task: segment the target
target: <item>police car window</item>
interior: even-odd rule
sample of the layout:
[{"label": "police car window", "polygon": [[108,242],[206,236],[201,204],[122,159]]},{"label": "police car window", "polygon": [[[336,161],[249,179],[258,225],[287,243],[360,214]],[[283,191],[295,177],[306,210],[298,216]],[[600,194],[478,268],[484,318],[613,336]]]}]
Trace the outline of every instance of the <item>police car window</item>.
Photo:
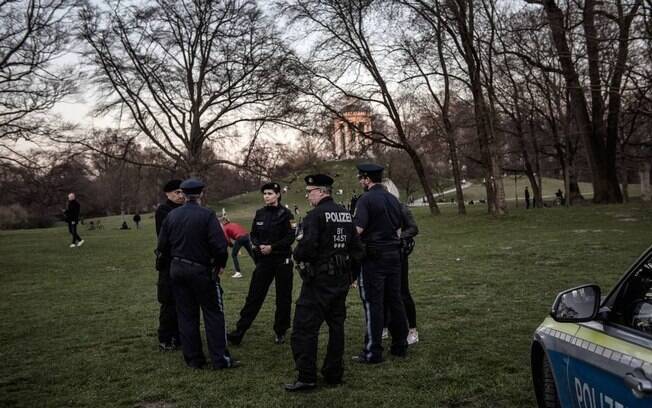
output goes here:
[{"label": "police car window", "polygon": [[633,329],[652,335],[652,256],[650,256],[632,273],[622,287],[616,298],[611,312],[609,315],[609,320],[621,325],[627,326]]}]

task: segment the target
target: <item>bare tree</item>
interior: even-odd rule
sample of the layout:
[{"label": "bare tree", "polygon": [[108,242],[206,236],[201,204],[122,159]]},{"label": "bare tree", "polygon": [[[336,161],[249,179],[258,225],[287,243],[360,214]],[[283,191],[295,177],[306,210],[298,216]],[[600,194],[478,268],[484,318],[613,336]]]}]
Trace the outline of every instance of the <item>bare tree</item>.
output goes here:
[{"label": "bare tree", "polygon": [[[619,186],[616,165],[617,144],[621,105],[621,92],[622,80],[629,54],[630,36],[630,27],[643,0],[616,0],[613,4],[594,0],[585,0],[581,5],[581,25],[583,29],[586,61],[577,58],[571,51],[568,39],[570,28],[565,18],[564,13],[555,0],[524,0],[529,3],[542,5],[545,12],[571,101],[571,107],[574,120],[583,137],[593,179],[594,202],[599,203],[622,202],[622,194]],[[579,72],[578,61],[586,64],[589,80],[589,84],[582,84]],[[610,31],[606,28],[609,22],[615,24],[615,37],[609,38]],[[605,64],[612,60],[613,64],[606,68]],[[587,93],[590,97],[590,104],[587,98]]]},{"label": "bare tree", "polygon": [[449,68],[450,62],[455,59],[450,49],[450,43],[440,21],[436,21],[436,29],[423,22],[414,29],[403,31],[401,40],[397,48],[404,56],[403,70],[410,74],[408,79],[417,81],[417,87],[425,88],[424,109],[429,113],[434,129],[434,135],[440,135],[446,142],[448,149],[448,154],[456,191],[456,200],[459,214],[466,214],[462,184],[462,178],[454,124],[451,118],[451,104],[454,99],[453,81],[461,82],[464,87],[468,82],[459,79]]},{"label": "bare tree", "polygon": [[72,68],[55,61],[67,52],[71,38],[71,27],[77,0],[0,0],[0,159],[8,160],[25,165],[36,165],[34,161],[16,149],[15,144],[22,140],[35,140],[40,136],[47,136],[59,130],[58,123],[47,115],[49,110],[63,98],[75,91],[77,76]]},{"label": "bare tree", "polygon": [[97,84],[106,96],[99,107],[100,112],[124,108],[138,129],[159,149],[188,174],[195,175],[205,172],[207,167],[219,163],[243,166],[235,160],[213,158],[205,146],[218,141],[228,143],[227,136],[244,123],[262,123],[280,121],[287,114],[292,96],[287,93],[286,69],[288,54],[269,21],[262,15],[254,0],[157,0],[146,5],[124,5],[119,2],[108,1],[101,7],[87,5],[81,14],[81,35],[89,47],[86,57],[96,70]]},{"label": "bare tree", "polygon": [[370,132],[359,128],[353,123],[349,124],[360,134],[376,143],[405,151],[411,159],[428,201],[431,214],[440,214],[426,175],[424,164],[405,127],[399,101],[401,92],[393,75],[394,70],[388,67],[390,49],[384,45],[385,39],[377,29],[379,24],[388,24],[380,6],[383,1],[312,0],[279,1],[280,15],[290,18],[290,25],[315,39],[308,56],[298,63],[308,80],[296,83],[301,92],[333,115],[345,120],[337,103],[345,98],[355,104],[370,106],[374,112],[388,119],[391,124],[391,132],[383,132],[377,128]]},{"label": "bare tree", "polygon": [[490,214],[499,215],[506,211],[500,156],[500,145],[495,127],[495,112],[493,87],[493,49],[496,32],[495,21],[495,0],[398,0],[403,4],[409,7],[435,30],[445,30],[452,40],[464,66],[466,80],[473,100],[477,133],[485,174],[488,210]]}]

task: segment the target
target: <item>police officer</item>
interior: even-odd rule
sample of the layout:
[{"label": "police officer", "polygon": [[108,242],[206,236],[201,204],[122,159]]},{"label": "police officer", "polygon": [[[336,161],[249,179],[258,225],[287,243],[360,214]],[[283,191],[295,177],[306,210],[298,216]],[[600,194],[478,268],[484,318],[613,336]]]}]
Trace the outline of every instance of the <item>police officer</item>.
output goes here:
[{"label": "police officer", "polygon": [[401,357],[406,356],[408,327],[401,295],[400,283],[401,277],[400,230],[402,218],[399,201],[384,189],[381,183],[383,167],[375,164],[361,164],[357,166],[359,182],[366,192],[357,201],[354,216],[354,222],[362,241],[365,245],[366,255],[362,263],[358,279],[358,287],[364,310],[366,327],[362,352],[353,359],[358,362],[371,364],[383,362],[382,335],[385,305],[389,308],[392,318],[388,329],[393,339],[389,353]]},{"label": "police officer", "polygon": [[180,186],[185,196],[185,205],[171,211],[164,221],[159,235],[158,248],[159,252],[171,258],[170,273],[179,320],[179,328],[183,353],[186,364],[192,368],[202,368],[206,363],[200,333],[200,307],[203,314],[207,341],[213,370],[233,367],[238,364],[231,358],[226,346],[226,332],[222,294],[219,277],[223,272],[227,257],[227,244],[214,212],[199,205],[204,183],[195,179],[187,179]]},{"label": "police officer", "polygon": [[[156,268],[158,272],[157,291],[157,298],[160,305],[158,335],[160,351],[174,351],[179,347],[180,343],[176,306],[172,289],[170,276],[169,272],[171,259],[160,255],[157,257]],[[157,208],[155,214],[155,225],[157,238],[159,234],[164,220],[171,211],[184,203],[184,196],[180,186],[182,180],[174,179],[169,181],[163,186],[163,190],[166,196],[166,201],[160,204]]]},{"label": "police officer", "polygon": [[256,266],[253,272],[247,297],[235,329],[227,335],[230,342],[235,345],[240,344],[245,334],[255,319],[264,301],[271,283],[275,280],[276,296],[276,306],[274,326],[275,344],[282,344],[285,340],[285,334],[290,325],[292,286],[293,276],[292,272],[293,264],[291,260],[291,246],[295,237],[295,232],[291,224],[293,217],[292,212],[280,204],[281,196],[281,188],[278,183],[270,182],[261,187],[265,206],[257,211],[254,218],[250,234],[250,239],[255,257]]},{"label": "police officer", "polygon": [[321,325],[325,321],[329,328],[329,340],[326,354],[321,372],[327,384],[335,385],[342,383],[344,342],[344,323],[346,316],[346,298],[351,280],[351,260],[359,262],[362,257],[362,246],[352,221],[351,213],[344,207],[335,203],[331,197],[333,179],[327,175],[317,174],[305,177],[308,202],[316,208],[309,212],[301,225],[297,238],[298,243],[294,251],[294,259],[298,264],[303,282],[299,298],[296,303],[291,342],[298,378],[296,382],[284,385],[287,391],[309,390],[315,387],[317,372],[316,365],[318,337]]}]

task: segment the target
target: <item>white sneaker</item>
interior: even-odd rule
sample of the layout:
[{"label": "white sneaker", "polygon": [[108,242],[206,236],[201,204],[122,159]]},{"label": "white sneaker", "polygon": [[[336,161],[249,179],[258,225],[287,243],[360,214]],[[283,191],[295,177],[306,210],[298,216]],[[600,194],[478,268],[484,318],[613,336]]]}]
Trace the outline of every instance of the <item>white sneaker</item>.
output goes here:
[{"label": "white sneaker", "polygon": [[239,272],[235,272],[232,276],[232,278],[241,278],[244,276]]},{"label": "white sneaker", "polygon": [[408,345],[413,345],[419,342],[418,332],[416,328],[411,328],[413,329],[410,329],[407,337],[407,341]]},{"label": "white sneaker", "polygon": [[74,244],[70,244],[69,247],[71,248],[75,248],[77,245],[73,243]]},{"label": "white sneaker", "polygon": [[382,339],[387,339],[389,336],[388,330],[387,328],[383,328],[382,335]]},{"label": "white sneaker", "polygon": [[79,241],[76,245],[77,247],[81,247],[84,243],[84,240]]}]

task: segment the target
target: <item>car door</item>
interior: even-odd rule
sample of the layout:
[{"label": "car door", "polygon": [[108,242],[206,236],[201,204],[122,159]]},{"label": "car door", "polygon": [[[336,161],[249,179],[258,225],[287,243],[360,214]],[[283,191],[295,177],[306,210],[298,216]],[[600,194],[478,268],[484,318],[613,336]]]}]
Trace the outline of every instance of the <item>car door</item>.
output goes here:
[{"label": "car door", "polygon": [[568,381],[574,407],[583,408],[652,408],[652,255],[649,250],[634,265],[604,301],[597,320],[580,324],[580,328],[571,341],[574,346],[574,352],[569,356],[568,367]]}]

